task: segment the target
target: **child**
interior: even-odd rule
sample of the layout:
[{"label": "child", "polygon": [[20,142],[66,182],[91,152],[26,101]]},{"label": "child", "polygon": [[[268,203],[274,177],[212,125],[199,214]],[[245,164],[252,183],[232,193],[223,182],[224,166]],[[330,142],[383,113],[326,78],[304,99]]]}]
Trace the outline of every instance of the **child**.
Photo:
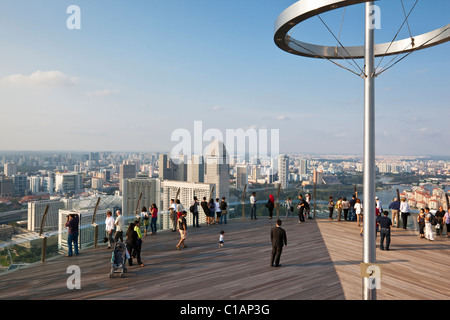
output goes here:
[{"label": "child", "polygon": [[222,248],[224,243],[224,233],[226,232],[222,231],[220,232],[219,241],[219,247]]}]

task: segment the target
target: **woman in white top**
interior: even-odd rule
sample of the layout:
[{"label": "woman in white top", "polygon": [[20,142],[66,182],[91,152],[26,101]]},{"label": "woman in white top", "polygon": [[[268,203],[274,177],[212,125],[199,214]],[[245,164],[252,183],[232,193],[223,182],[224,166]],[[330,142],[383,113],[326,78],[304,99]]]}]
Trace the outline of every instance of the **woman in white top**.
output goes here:
[{"label": "woman in white top", "polygon": [[360,199],[356,199],[356,201],[354,207],[357,218],[358,226],[360,226],[360,224],[362,217],[362,210],[363,208]]},{"label": "woman in white top", "polygon": [[405,229],[407,228],[407,219],[410,214],[410,208],[408,203],[406,200],[406,198],[402,198],[401,200],[400,207],[401,217],[404,230]]}]

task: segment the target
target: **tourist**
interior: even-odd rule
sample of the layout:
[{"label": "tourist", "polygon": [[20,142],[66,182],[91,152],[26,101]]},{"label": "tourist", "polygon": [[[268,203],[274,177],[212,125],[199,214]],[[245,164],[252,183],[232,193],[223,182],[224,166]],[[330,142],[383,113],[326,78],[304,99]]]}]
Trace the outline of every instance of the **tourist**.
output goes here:
[{"label": "tourist", "polygon": [[290,212],[291,214],[291,216],[294,209],[294,208],[292,204],[292,198],[290,197],[285,201],[286,205],[286,217],[287,219]]},{"label": "tourist", "polygon": [[151,234],[156,234],[157,230],[157,225],[158,209],[155,203],[154,202],[151,206],[150,210],[151,218],[150,226],[151,228]]},{"label": "tourist", "polygon": [[171,199],[170,202],[170,207],[168,208],[169,212],[169,217],[172,223],[172,230],[170,231],[175,232],[176,230],[176,225],[177,221],[176,216],[176,205],[174,199]]},{"label": "tourist", "polygon": [[208,204],[209,214],[210,225],[213,225],[215,220],[215,203],[213,198],[211,198]]},{"label": "tourist", "polygon": [[[392,223],[391,219],[388,216],[389,212],[387,210],[383,212],[383,216],[381,216],[377,217],[377,221],[380,227],[380,250],[389,250],[389,248],[391,240],[390,234],[390,230]],[[386,244],[384,245],[385,240]]]},{"label": "tourist", "polygon": [[380,216],[383,211],[382,205],[380,199],[379,201],[379,197],[375,197],[376,209],[376,216]]},{"label": "tourist", "polygon": [[328,204],[329,214],[329,218],[330,220],[333,219],[333,213],[335,205],[334,206],[333,198],[331,195],[329,198]]},{"label": "tourist", "polygon": [[357,219],[358,227],[362,223],[362,219],[363,207],[361,202],[360,199],[357,198],[355,201],[355,205],[354,206],[355,212]]},{"label": "tourist", "polygon": [[338,202],[337,200],[335,207],[337,210],[337,220],[340,221],[341,221],[341,216],[343,208],[342,205],[342,198],[338,198]]},{"label": "tourist", "polygon": [[141,209],[141,213],[139,217],[139,221],[143,224],[145,232],[145,236],[147,236],[148,228],[150,224],[150,221],[148,212],[146,207],[145,206]]},{"label": "tourist", "polygon": [[195,195],[191,204],[190,211],[192,214],[193,227],[200,227],[199,224],[199,214],[198,210],[199,202],[197,197]]},{"label": "tourist", "polygon": [[308,204],[305,210],[305,216],[309,219],[313,218],[311,216],[310,210],[311,204],[311,194],[307,193],[309,194],[306,194],[305,200],[307,203]]},{"label": "tourist", "polygon": [[419,238],[425,238],[424,234],[425,224],[425,213],[423,208],[421,208],[417,218],[418,225],[419,227]]},{"label": "tourist", "polygon": [[174,202],[176,203],[177,221],[179,221],[177,220],[181,217],[183,210],[184,212],[184,208],[179,199],[178,199]]},{"label": "tourist", "polygon": [[181,246],[184,248],[188,246],[184,244],[186,243],[185,242],[187,234],[187,230],[186,215],[186,211],[184,211],[178,220],[178,222],[177,224],[180,235],[180,240],[176,247],[179,251]]},{"label": "tourist", "polygon": [[204,198],[203,196],[203,200],[200,204],[202,208],[205,215],[206,226],[210,224],[210,211],[208,205],[208,203],[205,196]]},{"label": "tourist", "polygon": [[348,218],[349,208],[350,210],[350,205],[349,201],[347,201],[346,197],[343,197],[342,200],[342,209],[344,213],[344,219],[346,222]]},{"label": "tourist", "polygon": [[353,193],[352,198],[349,202],[349,216],[348,220],[350,221],[354,221],[356,219],[355,210],[354,206],[356,202],[356,195],[354,194]]},{"label": "tourist", "polygon": [[281,266],[280,261],[282,250],[284,246],[287,246],[287,238],[285,230],[281,228],[282,222],[279,218],[276,223],[276,227],[275,227],[271,229],[271,233],[270,235],[272,244],[271,265],[273,267],[279,267]]},{"label": "tourist", "polygon": [[268,202],[267,200],[266,206],[268,209],[269,215],[269,219],[272,219],[274,207],[275,207],[275,203],[274,198],[272,194],[270,194],[269,197]]},{"label": "tourist", "polygon": [[255,219],[256,221],[256,202],[257,202],[256,198],[256,194],[257,193],[253,192],[250,198],[251,210],[251,219]]},{"label": "tourist", "polygon": [[114,218],[112,217],[112,213],[109,209],[106,214],[107,216],[105,220],[105,229],[107,242],[108,244],[107,249],[110,249],[112,244],[114,241],[113,237],[115,232]]},{"label": "tourist", "polygon": [[219,198],[216,198],[216,202],[214,204],[215,211],[216,217],[216,224],[220,224],[219,223],[221,216],[221,212]]},{"label": "tourist", "polygon": [[126,233],[126,245],[129,255],[128,262],[129,266],[133,266],[132,259],[133,255],[137,252],[137,243],[138,235],[136,231],[135,230],[135,225],[134,223],[130,223]]},{"label": "tourist", "polygon": [[220,220],[220,224],[225,223],[223,224],[227,224],[227,212],[228,214],[227,208],[228,206],[226,200],[225,202],[226,198],[224,197],[222,197],[222,201],[220,202],[221,216]]},{"label": "tourist", "polygon": [[[67,239],[68,253],[65,257],[72,257],[73,255],[73,251],[75,255],[78,255],[78,246],[79,224],[79,218],[77,214],[69,214],[66,221],[65,225],[68,229],[68,235]],[[73,245],[73,249],[72,248]]]},{"label": "tourist", "polygon": [[406,200],[406,198],[402,198],[401,201],[400,206],[400,210],[402,222],[403,229],[406,229],[407,227],[407,221],[408,217],[410,214],[410,208],[408,203]]},{"label": "tourist", "polygon": [[303,222],[305,222],[305,218],[304,214],[306,210],[307,210],[309,206],[305,199],[301,196],[303,195],[299,195],[299,202],[297,206],[298,210],[299,221],[298,222],[299,224]]},{"label": "tourist", "polygon": [[442,206],[439,206],[439,209],[436,211],[435,216],[437,219],[437,223],[435,227],[436,229],[436,236],[442,236],[443,234],[444,225],[443,221],[445,213]]},{"label": "tourist", "polygon": [[444,216],[443,220],[443,224],[444,223],[446,227],[447,237],[450,238],[450,210],[447,210],[447,211]]},{"label": "tourist", "polygon": [[389,208],[391,211],[392,219],[393,223],[395,221],[394,227],[395,226],[397,229],[399,226],[399,216],[400,204],[398,200],[398,198],[394,198],[392,202],[390,203]]},{"label": "tourist", "polygon": [[219,238],[219,247],[222,248],[224,243],[224,233],[226,233],[222,230],[220,233]]},{"label": "tourist", "polygon": [[434,241],[434,233],[432,229],[431,218],[432,213],[431,213],[429,208],[427,206],[425,209],[425,237],[427,240]]},{"label": "tourist", "polygon": [[124,220],[120,210],[117,210],[116,213],[117,217],[115,220],[116,232],[114,238],[114,242],[117,243],[120,238],[121,243],[122,241],[123,243],[123,233],[125,228],[124,225]]},{"label": "tourist", "polygon": [[135,255],[137,259],[138,263],[142,267],[144,266],[141,259],[141,252],[143,240],[142,237],[139,220],[135,220],[134,227],[134,231],[136,231],[137,235],[137,240],[135,252]]}]

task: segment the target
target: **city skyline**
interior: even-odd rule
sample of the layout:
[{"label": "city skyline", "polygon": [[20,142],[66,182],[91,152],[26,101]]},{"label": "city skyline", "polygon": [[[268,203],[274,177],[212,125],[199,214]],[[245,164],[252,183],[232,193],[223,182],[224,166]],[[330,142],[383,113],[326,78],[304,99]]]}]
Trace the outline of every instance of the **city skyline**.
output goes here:
[{"label": "city skyline", "polygon": [[[170,138],[173,131],[180,128],[191,131],[195,121],[202,120],[205,128],[230,129],[280,129],[280,153],[335,154],[363,154],[363,80],[325,61],[291,56],[279,50],[273,42],[273,28],[277,15],[296,1],[236,2],[219,3],[202,0],[191,2],[177,0],[163,1],[136,1],[133,6],[121,2],[99,1],[92,3],[83,0],[40,3],[25,1],[1,3],[0,36],[4,49],[1,53],[0,92],[4,100],[0,113],[5,122],[0,132],[4,138],[0,149],[15,151],[81,152],[85,151],[138,152],[168,152],[175,144]],[[380,155],[425,155],[450,156],[450,142],[447,131],[450,116],[448,84],[449,57],[447,43],[411,55],[377,79],[376,92],[376,152]],[[418,4],[409,21],[413,34],[420,34],[447,24],[448,2],[438,1],[437,5]],[[389,42],[404,18],[399,3],[380,1],[383,28],[377,32],[377,42]],[[363,32],[357,33],[363,6],[359,5],[347,9],[342,31],[343,44],[362,44]],[[306,23],[304,37],[296,28],[295,35],[310,42],[336,42],[317,29],[324,28],[317,19]],[[68,30],[66,8],[74,4],[81,8],[81,30]],[[340,30],[341,12],[322,16],[336,30]],[[398,37],[409,37],[405,27]],[[408,11],[414,2],[405,0]]]}]

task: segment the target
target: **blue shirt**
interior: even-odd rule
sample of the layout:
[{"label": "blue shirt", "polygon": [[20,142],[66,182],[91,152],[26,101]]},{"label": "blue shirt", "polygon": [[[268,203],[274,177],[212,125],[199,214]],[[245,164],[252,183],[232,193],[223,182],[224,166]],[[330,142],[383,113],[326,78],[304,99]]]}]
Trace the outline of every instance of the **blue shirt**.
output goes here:
[{"label": "blue shirt", "polygon": [[398,210],[400,209],[400,203],[398,201],[394,201],[390,203],[389,208],[389,209]]}]

